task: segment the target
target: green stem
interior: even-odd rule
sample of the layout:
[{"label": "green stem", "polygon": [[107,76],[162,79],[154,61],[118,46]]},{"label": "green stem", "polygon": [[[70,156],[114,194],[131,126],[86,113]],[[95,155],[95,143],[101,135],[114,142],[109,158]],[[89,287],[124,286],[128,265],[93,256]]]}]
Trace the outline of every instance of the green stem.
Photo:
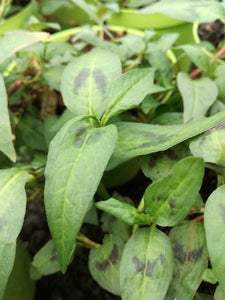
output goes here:
[{"label": "green stem", "polygon": [[84,246],[88,247],[89,248],[100,248],[102,245],[95,242],[91,240],[81,233],[78,233],[77,238],[76,237],[77,241],[78,241],[84,244]]},{"label": "green stem", "polygon": [[[144,211],[144,196],[143,196],[138,206],[138,208],[137,208],[140,213]],[[139,226],[140,225],[134,224],[132,230],[132,234],[133,234],[138,230]]]},{"label": "green stem", "polygon": [[11,3],[11,0],[2,0],[2,2],[0,8],[0,20],[2,20],[4,18],[5,12],[7,8]]}]

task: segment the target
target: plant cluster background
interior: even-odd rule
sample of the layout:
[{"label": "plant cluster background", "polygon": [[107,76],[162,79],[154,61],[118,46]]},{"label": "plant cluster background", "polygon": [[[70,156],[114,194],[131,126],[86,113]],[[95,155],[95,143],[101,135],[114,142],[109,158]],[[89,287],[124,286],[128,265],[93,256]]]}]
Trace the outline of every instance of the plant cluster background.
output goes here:
[{"label": "plant cluster background", "polygon": [[163,300],[225,300],[225,41],[224,37],[225,1],[211,0],[43,0],[21,1],[2,0],[0,4],[0,300],[78,300],[82,299]]}]

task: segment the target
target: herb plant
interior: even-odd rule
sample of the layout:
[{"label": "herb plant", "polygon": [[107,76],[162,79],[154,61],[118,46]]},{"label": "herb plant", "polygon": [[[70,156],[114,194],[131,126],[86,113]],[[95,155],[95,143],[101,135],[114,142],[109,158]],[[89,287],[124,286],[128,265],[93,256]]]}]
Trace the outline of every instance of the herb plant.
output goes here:
[{"label": "herb plant", "polygon": [[[105,1],[92,3],[80,1],[60,1],[53,7],[43,0],[41,10],[50,13],[67,3],[71,7],[79,6],[97,25],[63,30],[51,35],[40,30],[48,28],[58,30],[59,23],[49,23],[34,13],[23,27],[15,31],[5,30],[0,40],[0,216],[0,300],[20,299],[27,300],[34,299],[36,280],[59,271],[65,274],[71,262],[76,259],[77,247],[90,247],[89,269],[92,276],[103,288],[125,300],[213,299],[211,295],[199,293],[198,288],[202,281],[217,285],[214,297],[218,300],[225,298],[225,260],[224,255],[225,233],[225,144],[224,140],[225,120],[225,93],[224,40],[219,44],[217,49],[209,42],[182,45],[178,42],[179,34],[169,31],[163,34],[150,30],[143,31],[115,26],[107,26],[103,23],[113,14],[114,4],[132,7],[146,6],[145,10],[152,13],[158,12],[166,14],[168,7],[174,8],[171,17],[193,22],[189,15],[190,11],[203,22],[219,19],[224,22],[225,12],[223,4],[216,1],[170,1],[142,1],[139,6],[136,1]],[[23,225],[27,201],[44,201],[51,238],[31,259],[26,250],[20,236]],[[148,187],[143,189],[139,199],[132,199],[119,194],[120,187],[134,179],[138,172],[144,174],[148,180]],[[205,196],[203,192],[208,172],[212,173],[216,179],[214,190]],[[101,232],[102,238],[97,240],[85,234],[83,223]],[[9,2],[2,1],[0,17],[7,17],[7,12],[13,9]],[[185,72],[180,62],[185,58],[190,68],[192,63],[193,70]],[[100,14],[99,6],[104,13]]]}]

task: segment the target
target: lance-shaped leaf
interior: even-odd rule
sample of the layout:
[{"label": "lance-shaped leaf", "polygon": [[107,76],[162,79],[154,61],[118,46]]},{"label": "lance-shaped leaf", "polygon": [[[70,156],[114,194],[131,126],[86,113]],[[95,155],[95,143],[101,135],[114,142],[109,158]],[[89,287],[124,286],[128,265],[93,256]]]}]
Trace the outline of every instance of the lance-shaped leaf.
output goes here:
[{"label": "lance-shaped leaf", "polygon": [[56,250],[54,244],[52,240],[51,240],[45,244],[35,255],[32,262],[30,269],[30,275],[32,279],[37,280],[41,278],[43,276],[49,275],[54,273],[60,271],[60,267],[56,253]]},{"label": "lance-shaped leaf", "polygon": [[113,53],[102,49],[96,48],[88,53],[74,59],[65,69],[62,76],[61,90],[65,105],[73,112],[78,115],[91,115],[95,114],[99,118],[107,107],[107,93],[110,83],[121,74],[121,63],[119,57]]},{"label": "lance-shaped leaf", "polygon": [[177,299],[178,300],[192,300],[198,287],[202,280],[202,275],[208,264],[208,256],[205,235],[204,229],[202,224],[194,221],[186,221],[179,225],[180,226],[175,226],[170,232],[169,236],[171,240],[175,258],[175,264],[173,278],[167,293],[166,299],[171,300]]},{"label": "lance-shaped leaf", "polygon": [[[34,299],[35,287],[35,281],[31,280],[29,272],[30,262],[30,258],[27,251],[20,240],[18,240],[17,243],[16,251],[16,255],[14,265],[8,281],[3,300],[19,300],[17,299],[26,300],[32,300]],[[7,263],[6,260],[5,263]]]},{"label": "lance-shaped leaf", "polygon": [[202,183],[204,172],[204,164],[202,159],[193,157],[187,157],[175,164],[168,176],[151,184],[146,190],[144,195],[145,209],[147,213],[151,214],[153,222],[161,226],[172,226],[184,219],[195,202]]},{"label": "lance-shaped leaf", "polygon": [[221,21],[225,22],[225,10],[222,4],[217,2],[218,1],[202,0],[198,1],[194,0],[185,1],[177,0],[163,0],[140,10],[140,13],[147,14],[157,13],[161,13],[180,20],[184,21],[204,23],[205,22],[212,22],[216,20],[216,19],[220,19]]},{"label": "lance-shaped leaf", "polygon": [[0,75],[0,126],[0,150],[6,155],[15,163],[16,157],[15,151],[13,146],[11,128],[9,119],[8,106],[6,90],[2,76]]},{"label": "lance-shaped leaf", "polygon": [[178,73],[177,80],[178,88],[181,94],[183,99],[184,110],[183,117],[185,123],[197,117],[205,115],[210,106],[214,103],[216,99],[218,94],[218,90],[216,84],[211,79],[207,78],[203,78],[195,80],[191,79],[187,74],[183,73]]},{"label": "lance-shaped leaf", "polygon": [[28,174],[15,168],[10,169],[0,170],[0,208],[1,206],[0,215],[0,266],[1,264],[0,273],[0,299],[2,299],[7,282],[13,266],[15,256],[16,246],[16,240],[22,227],[23,222],[25,213],[26,203],[26,195],[24,187],[25,183],[28,178]]},{"label": "lance-shaped leaf", "polygon": [[202,136],[197,138],[190,143],[190,149],[193,155],[198,157],[202,157],[203,158],[205,162],[209,162],[217,164],[222,166],[225,167],[225,123],[223,123],[205,132]]},{"label": "lance-shaped leaf", "polygon": [[205,210],[205,225],[207,244],[211,263],[215,274],[222,288],[225,290],[225,271],[224,273],[225,265],[224,247],[225,243],[225,185],[222,185],[213,192],[208,199],[206,203]]},{"label": "lance-shaped leaf", "polygon": [[170,125],[164,126],[148,124],[129,122],[119,122],[115,124],[118,130],[118,140],[117,145],[112,158],[108,167],[108,169],[112,169],[123,162],[137,156],[144,155],[168,149],[173,146],[180,143],[205,131],[216,126],[225,120],[225,112],[223,111],[208,118],[204,118],[183,124],[175,125]]},{"label": "lance-shaped leaf", "polygon": [[145,300],[152,299],[163,300],[167,291],[170,282],[172,278],[173,268],[174,262],[171,244],[169,238],[164,233],[153,227],[149,228],[139,229],[128,241],[125,245],[120,266],[120,282],[122,298],[124,300]]},{"label": "lance-shaped leaf", "polygon": [[15,53],[24,48],[28,46],[39,42],[48,39],[50,35],[48,33],[44,32],[31,32],[20,30],[16,30],[18,31],[11,31],[5,34],[4,37],[0,39],[0,50],[1,48],[0,57],[0,64],[4,62],[4,61]]},{"label": "lance-shaped leaf", "polygon": [[148,69],[134,69],[122,75],[113,82],[110,87],[108,99],[108,107],[106,112],[103,117],[102,122],[104,125],[112,117],[124,111],[135,107],[139,105],[143,100],[147,94],[159,92],[164,90],[162,87],[154,85],[154,69],[146,68]]},{"label": "lance-shaped leaf", "polygon": [[117,135],[116,127],[112,125],[102,128],[94,128],[87,122],[79,118],[75,118],[64,125],[63,127],[51,142],[48,157],[46,170],[45,201],[46,212],[50,229],[56,248],[60,264],[63,272],[65,272],[73,254],[75,246],[75,240],[84,218],[90,207],[92,199],[96,191],[105,168],[115,146]]},{"label": "lance-shaped leaf", "polygon": [[89,258],[89,268],[92,276],[98,283],[98,284],[111,293],[116,295],[120,295],[120,285],[119,270],[120,262],[124,245],[124,240],[115,235],[106,235],[103,241],[103,245],[99,248],[93,248],[90,253]]},{"label": "lance-shaped leaf", "polygon": [[97,202],[96,207],[107,212],[122,221],[130,225],[136,224],[143,225],[147,224],[151,224],[151,217],[148,215],[139,212],[138,209],[131,205],[126,203],[124,203],[116,199],[112,198],[109,199],[109,200]]}]

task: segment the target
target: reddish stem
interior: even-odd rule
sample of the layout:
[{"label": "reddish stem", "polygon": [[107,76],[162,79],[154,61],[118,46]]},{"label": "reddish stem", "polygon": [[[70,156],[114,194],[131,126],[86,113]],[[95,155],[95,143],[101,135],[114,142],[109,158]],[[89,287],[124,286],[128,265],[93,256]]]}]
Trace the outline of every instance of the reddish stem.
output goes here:
[{"label": "reddish stem", "polygon": [[[216,59],[214,58],[218,58],[221,57],[224,53],[225,55],[225,46],[221,48],[215,55],[215,56],[210,59],[210,63],[214,63],[212,62]],[[198,68],[196,69],[189,74],[190,77],[193,78],[194,78],[198,75],[202,73],[202,69]]]}]

